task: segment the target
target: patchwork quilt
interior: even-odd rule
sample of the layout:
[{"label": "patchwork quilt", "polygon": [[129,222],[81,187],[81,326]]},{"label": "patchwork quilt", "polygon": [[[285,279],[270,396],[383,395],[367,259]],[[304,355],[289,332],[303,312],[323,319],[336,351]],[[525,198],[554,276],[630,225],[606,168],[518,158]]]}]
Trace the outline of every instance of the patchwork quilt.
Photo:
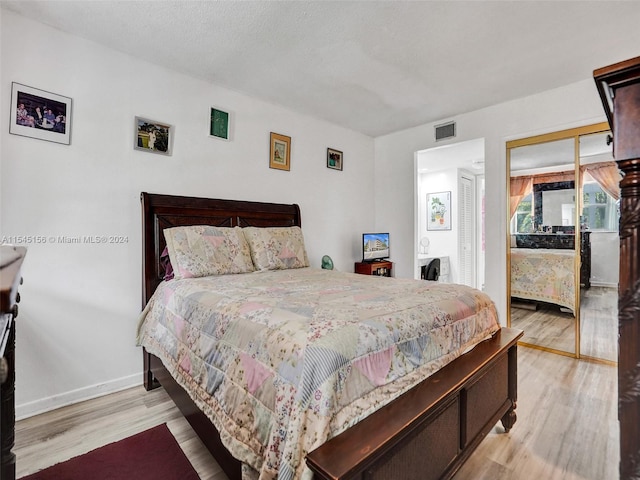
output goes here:
[{"label": "patchwork quilt", "polygon": [[169,371],[220,431],[223,442],[231,453],[262,479],[293,479],[312,477],[304,462],[306,454],[400,395],[463,353],[466,349],[499,330],[496,307],[488,296],[470,287],[417,280],[377,277],[311,268],[301,268],[173,280],[161,283],[140,317],[137,342],[162,360]]},{"label": "patchwork quilt", "polygon": [[575,311],[575,250],[511,248],[511,296],[524,299],[537,300],[558,305]]}]

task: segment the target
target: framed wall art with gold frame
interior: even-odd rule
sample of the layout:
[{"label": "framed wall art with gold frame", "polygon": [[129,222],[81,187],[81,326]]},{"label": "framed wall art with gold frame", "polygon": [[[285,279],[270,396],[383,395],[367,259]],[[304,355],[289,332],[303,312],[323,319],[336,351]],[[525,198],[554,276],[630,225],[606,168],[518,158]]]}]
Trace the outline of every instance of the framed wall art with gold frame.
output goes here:
[{"label": "framed wall art with gold frame", "polygon": [[290,169],[290,161],[291,137],[271,132],[270,135],[270,155],[269,166],[270,168],[289,171]]}]

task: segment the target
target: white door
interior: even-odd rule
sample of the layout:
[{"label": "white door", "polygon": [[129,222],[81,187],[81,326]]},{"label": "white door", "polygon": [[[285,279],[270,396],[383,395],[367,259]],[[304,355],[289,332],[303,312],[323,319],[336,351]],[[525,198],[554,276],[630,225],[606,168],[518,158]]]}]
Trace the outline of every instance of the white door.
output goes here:
[{"label": "white door", "polygon": [[475,262],[475,196],[474,187],[475,177],[464,172],[460,172],[458,180],[458,202],[459,206],[458,210],[459,220],[458,249],[459,263],[458,267],[459,275],[458,283],[476,287]]}]

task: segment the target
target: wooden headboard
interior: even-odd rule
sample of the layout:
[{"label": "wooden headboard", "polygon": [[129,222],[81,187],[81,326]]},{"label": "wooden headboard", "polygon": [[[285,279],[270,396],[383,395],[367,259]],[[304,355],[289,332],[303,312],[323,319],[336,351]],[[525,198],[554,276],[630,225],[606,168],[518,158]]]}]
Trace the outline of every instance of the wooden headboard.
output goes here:
[{"label": "wooden headboard", "polygon": [[160,263],[160,256],[166,245],[163,230],[171,227],[193,225],[208,225],[226,227],[245,226],[266,227],[301,226],[300,210],[298,204],[282,204],[228,200],[154,194],[141,192],[142,214],[143,274],[142,306],[144,307],[163,278],[165,272]]}]

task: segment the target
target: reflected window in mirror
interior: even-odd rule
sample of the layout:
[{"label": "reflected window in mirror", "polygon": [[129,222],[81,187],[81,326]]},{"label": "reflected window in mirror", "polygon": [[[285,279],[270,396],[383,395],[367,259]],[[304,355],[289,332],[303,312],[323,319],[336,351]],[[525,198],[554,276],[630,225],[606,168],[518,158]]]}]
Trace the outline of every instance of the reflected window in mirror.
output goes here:
[{"label": "reflected window in mirror", "polygon": [[533,195],[530,193],[521,200],[516,209],[515,215],[512,217],[511,228],[511,233],[534,233],[533,208]]},{"label": "reflected window in mirror", "polygon": [[556,233],[566,231],[573,231],[573,228],[568,229],[563,227],[573,227],[575,223],[575,181],[560,181],[562,182],[536,183],[534,186],[534,229],[539,232]]},{"label": "reflected window in mirror", "polygon": [[617,231],[618,227],[619,211],[619,200],[617,200],[603,190],[601,186],[595,181],[585,181],[583,188],[583,209],[581,219],[581,226],[583,229],[587,228],[593,231]]},{"label": "reflected window in mirror", "polygon": [[613,159],[612,146],[609,141],[610,131],[592,134],[581,135],[579,139],[580,151],[580,167],[582,186],[582,214],[580,218],[581,228],[599,232],[618,232],[620,187],[621,175],[619,169]]}]

